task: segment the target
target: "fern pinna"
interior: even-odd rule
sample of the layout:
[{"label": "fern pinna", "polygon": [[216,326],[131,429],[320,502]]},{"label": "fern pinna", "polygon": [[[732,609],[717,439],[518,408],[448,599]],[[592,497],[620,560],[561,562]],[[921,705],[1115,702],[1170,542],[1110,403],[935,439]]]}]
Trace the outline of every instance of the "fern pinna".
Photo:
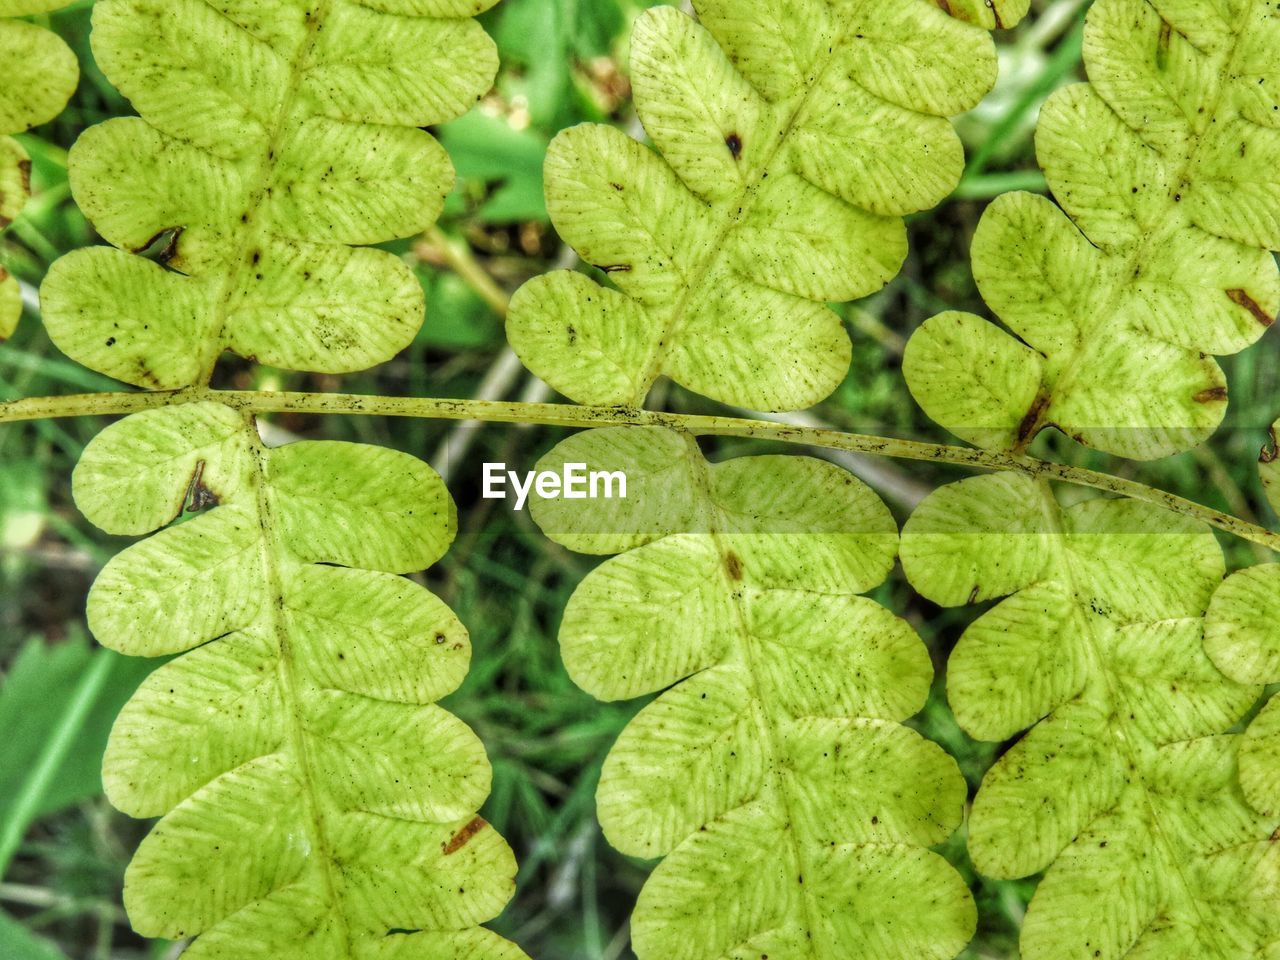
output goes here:
[{"label": "fern pinna", "polygon": [[116,721],[103,769],[108,796],[121,810],[139,817],[164,816],[139,849],[126,876],[125,901],[135,928],[147,935],[176,939],[201,934],[186,957],[402,958],[456,956],[510,960],[524,954],[476,925],[498,914],[513,889],[515,866],[511,851],[475,812],[489,791],[490,771],[483,747],[464,724],[432,703],[462,682],[469,659],[468,633],[440,599],[400,575],[432,565],[446,551],[456,528],[453,502],[436,473],[407,454],[352,444],[312,442],[266,449],[249,417],[216,403],[195,403],[135,415],[107,429],[87,448],[74,476],[77,502],[88,518],[110,533],[141,536],[184,516],[184,520],[119,554],[100,574],[89,596],[88,621],[100,643],[125,653],[150,656],[186,653],[153,672]]},{"label": "fern pinna", "polygon": [[[391,357],[409,342],[422,324],[423,292],[408,266],[387,252],[352,246],[414,235],[433,223],[453,182],[453,167],[437,140],[419,128],[461,115],[489,88],[497,65],[493,43],[469,16],[493,4],[474,0],[285,0],[212,6],[201,0],[104,0],[95,6],[93,44],[97,61],[142,117],[114,119],[85,132],[72,150],[70,172],[77,202],[115,249],[98,247],[75,252],[56,263],[42,289],[45,320],[54,342],[69,356],[125,382],[149,388],[171,388],[207,382],[223,349],[279,367],[326,372],[356,371]],[[159,245],[158,261],[128,253]]]},{"label": "fern pinna", "polygon": [[[65,6],[64,0],[0,0],[0,231],[20,215],[28,197],[31,166],[27,152],[11,135],[49,121],[61,112],[75,88],[79,74],[74,54],[57,35],[34,24],[13,18],[42,13]],[[22,301],[18,282],[0,263],[0,341],[11,336],[21,315]]]},{"label": "fern pinna", "polygon": [[[489,4],[443,0],[163,6],[146,0],[105,0],[93,12],[97,61],[142,114],[92,127],[71,152],[75,197],[111,244],[70,254],[53,267],[41,291],[49,334],[67,353],[103,373],[145,387],[195,387],[184,404],[140,413],[109,428],[87,449],[75,476],[76,501],[88,518],[111,534],[158,534],[118,555],[99,576],[89,598],[89,625],[102,644],[138,656],[186,654],[157,670],[123,711],[113,731],[103,771],[108,795],[122,810],[139,817],[163,816],[129,867],[124,898],[135,928],[151,937],[199,937],[186,956],[517,959],[523,952],[477,925],[497,915],[514,889],[515,862],[504,841],[475,814],[489,790],[489,761],[472,732],[433,702],[461,683],[470,657],[466,630],[440,600],[404,577],[439,560],[455,532],[454,504],[436,473],[409,455],[349,444],[304,443],[265,449],[251,415],[199,398],[224,348],[280,365],[322,371],[361,369],[400,350],[422,325],[423,291],[407,265],[387,252],[352,246],[416,234],[432,224],[454,179],[448,157],[422,126],[461,114],[489,88],[497,64],[492,43],[470,16]],[[156,259],[126,252],[155,246],[164,243]]]},{"label": "fern pinna", "polygon": [[882,583],[894,563],[897,527],[880,498],[846,472],[821,460],[782,456],[747,457],[709,465],[692,437],[661,429],[618,428],[584,433],[561,443],[541,465],[575,462],[628,475],[628,499],[579,505],[560,500],[535,503],[535,519],[553,539],[576,550],[616,555],[581,583],[565,611],[560,637],[566,667],[577,683],[600,699],[615,700],[666,690],[625,729],[604,765],[597,800],[607,839],[628,855],[666,857],[645,886],[631,923],[637,956],[691,960],[736,956],[910,958],[953,958],[972,936],[977,916],[967,887],[955,869],[926,847],[944,841],[960,823],[966,787],[954,760],[901,722],[923,707],[933,674],[926,648],[907,623],[860,594]]},{"label": "fern pinna", "polygon": [[[896,525],[877,496],[835,467],[799,457],[746,458],[711,467],[689,433],[631,429],[591,433],[565,442],[550,455],[550,465],[584,461],[593,470],[623,470],[632,486],[626,506],[541,503],[534,516],[552,539],[593,553],[620,554],[593,573],[574,593],[560,631],[566,667],[583,688],[603,699],[629,698],[671,687],[627,728],[605,764],[597,800],[607,837],[626,854],[668,857],[647,883],[631,925],[639,957],[954,957],[973,934],[976,910],[960,876],[927,846],[944,841],[959,824],[965,786],[952,759],[900,723],[923,706],[933,671],[911,628],[860,594],[884,580],[896,554]],[[954,188],[964,164],[960,143],[945,117],[973,105],[995,78],[991,39],[929,4],[709,1],[697,3],[698,21],[671,9],[656,8],[637,21],[631,49],[638,113],[662,156],[607,127],[580,127],[561,134],[547,157],[547,195],[557,229],[618,291],[568,271],[533,280],[513,300],[508,335],[529,367],[578,402],[641,404],[659,374],[716,399],[762,409],[795,409],[825,398],[847,373],[851,345],[839,319],[824,303],[873,293],[898,271],[906,251],[902,215],[936,204]]]},{"label": "fern pinna", "polygon": [[581,274],[561,270],[526,284],[513,300],[507,335],[529,369],[578,403],[642,405],[654,381],[663,374],[700,394],[757,410],[807,407],[829,395],[847,373],[852,348],[842,322],[825,304],[873,294],[897,273],[907,252],[903,215],[930,208],[951,192],[963,171],[963,147],[946,118],[974,106],[995,80],[994,46],[984,31],[952,19],[927,0],[839,2],[824,0],[698,0],[698,21],[672,8],[657,7],[638,19],[630,47],[637,113],[661,155],[608,126],[586,125],[567,130],[551,144],[546,165],[548,206],[558,233],[617,287],[605,287]]},{"label": "fern pinna", "polygon": [[1280,249],[1280,197],[1273,174],[1280,157],[1280,67],[1274,54],[1280,38],[1280,14],[1264,0],[1178,3],[1101,0],[1089,10],[1084,57],[1091,82],[1060,89],[1042,108],[1037,137],[1038,157],[1061,209],[1042,196],[1008,193],[988,207],[974,239],[973,270],[982,295],[1015,337],[971,314],[949,312],[929,320],[912,338],[903,364],[909,386],[927,413],[958,436],[983,446],[1022,449],[1046,426],[1055,426],[1082,443],[1127,457],[1149,459],[1188,449],[1207,438],[1226,414],[1227,384],[1212,356],[1235,353],[1262,337],[1280,309],[1280,276],[1271,250]]},{"label": "fern pinna", "polygon": [[[944,487],[917,508],[903,533],[903,567],[915,588],[944,606],[1008,597],[971,624],[950,660],[947,690],[958,721],[976,738],[1001,740],[1031,729],[988,773],[974,802],[968,845],[976,867],[995,877],[1020,877],[1047,870],[1028,911],[1021,946],[1025,958],[1172,956],[1228,959],[1271,955],[1280,933],[1272,903],[1280,876],[1273,850],[1280,808],[1265,788],[1276,783],[1266,718],[1244,739],[1230,732],[1259,698],[1261,681],[1280,678],[1267,656],[1260,604],[1275,581],[1270,566],[1236,574],[1222,585],[1224,558],[1207,527],[1140,504],[1095,499],[1064,508],[1045,479],[1001,473]],[[909,384],[926,411],[955,434],[978,444],[1020,452],[1050,423],[1089,446],[1143,460],[1187,449],[1207,437],[1223,418],[1228,394],[1222,371],[1208,354],[1236,352],[1263,336],[1280,306],[1280,277],[1271,251],[1280,247],[1280,196],[1274,191],[1274,158],[1280,155],[1279,16],[1273,4],[1246,0],[1225,4],[1098,0],[1089,12],[1084,47],[1090,83],[1060,89],[1042,111],[1037,141],[1041,164],[1064,211],[1032,194],[1007,194],[988,208],[974,241],[974,272],[985,298],[1016,337],[973,315],[949,313],[931,319],[912,338],[904,365]]]}]

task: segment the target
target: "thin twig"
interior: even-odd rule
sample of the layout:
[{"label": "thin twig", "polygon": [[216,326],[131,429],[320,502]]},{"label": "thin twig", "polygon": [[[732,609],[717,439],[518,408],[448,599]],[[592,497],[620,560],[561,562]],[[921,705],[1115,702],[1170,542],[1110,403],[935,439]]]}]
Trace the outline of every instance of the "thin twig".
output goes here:
[{"label": "thin twig", "polygon": [[854,452],[884,457],[949,464],[972,469],[1016,472],[1082,486],[1152,504],[1201,521],[1240,538],[1280,553],[1280,534],[1165,491],[1108,474],[997,451],[865,435],[739,418],[665,413],[625,407],[578,406],[566,404],[282,392],[228,391],[189,387],[180,391],[93,394],[24,399],[0,404],[0,423],[75,416],[123,414],[199,401],[212,401],[255,414],[279,413],[403,417],[507,423],[527,423],[574,428],[627,425],[664,427],[697,435],[730,436]]}]

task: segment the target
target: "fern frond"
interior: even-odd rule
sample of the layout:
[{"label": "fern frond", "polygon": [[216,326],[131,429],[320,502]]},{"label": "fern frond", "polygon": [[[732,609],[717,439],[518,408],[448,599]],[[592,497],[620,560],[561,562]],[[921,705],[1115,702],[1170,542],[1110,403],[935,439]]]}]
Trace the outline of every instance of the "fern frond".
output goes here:
[{"label": "fern frond", "polygon": [[1082,443],[1130,458],[1149,459],[1188,449],[1208,436],[1221,421],[1227,406],[1227,382],[1212,355],[1233,354],[1257,340],[1273,322],[1280,304],[1280,277],[1271,251],[1280,247],[1280,61],[1280,12],[1267,0],[1173,3],[1142,0],[1099,0],[1089,12],[1084,56],[1091,82],[1058,90],[1041,112],[1037,140],[1038,157],[1061,209],[1046,199],[1025,193],[1005,194],[987,209],[974,240],[973,271],[984,298],[1014,336],[969,313],[944,313],[925,323],[909,342],[904,367],[911,390],[928,415],[963,439],[985,447],[1021,449],[1045,426],[1055,426]]},{"label": "fern frond", "polygon": [[[46,12],[64,6],[67,0],[0,0],[0,230],[5,229],[21,212],[29,196],[30,160],[22,146],[10,136],[51,120],[60,113],[75,89],[80,74],[74,54],[58,36],[33,24],[11,18]],[[20,318],[22,303],[17,281],[0,264],[0,341],[11,336]]]},{"label": "fern frond", "polygon": [[923,501],[903,530],[902,561],[911,583],[926,597],[946,607],[1005,597],[969,627],[950,658],[947,693],[961,727],[980,740],[1004,740],[1031,728],[988,772],[974,802],[969,827],[969,850],[976,868],[996,878],[1024,877],[1047,869],[1028,911],[1021,941],[1024,960],[1142,957],[1253,958],[1280,938],[1280,918],[1271,906],[1280,877],[1272,836],[1280,820],[1251,811],[1236,785],[1237,737],[1224,735],[1255,703],[1261,687],[1233,682],[1217,670],[1204,651],[1204,610],[1224,571],[1224,558],[1210,530],[1197,522],[1139,502],[1095,499],[1063,508],[1045,483],[1017,474],[996,474],[945,486]]},{"label": "fern frond", "polygon": [[490,770],[483,747],[467,727],[433,702],[456,688],[466,673],[470,651],[466,629],[440,600],[400,574],[428,567],[444,553],[455,532],[455,507],[438,475],[409,455],[352,444],[307,442],[267,450],[250,419],[214,402],[141,412],[108,428],[88,446],[73,478],[77,503],[91,521],[112,534],[141,535],[183,519],[113,558],[99,576],[89,596],[88,622],[101,643],[124,653],[149,656],[184,654],[154,671],[116,720],[104,764],[104,784],[113,804],[135,817],[164,817],[142,844],[126,874],[125,899],[133,926],[145,936],[199,937],[185,955],[193,960],[454,958],[470,960],[518,960],[524,953],[476,925],[498,914],[514,889],[515,864],[506,843],[475,814],[489,790]]},{"label": "fern frond", "polygon": [[[1269,684],[1280,682],[1280,564],[1269,562],[1233,573],[1217,588],[1206,614],[1205,645],[1208,655],[1225,674],[1242,683]],[[1240,747],[1240,784],[1250,803],[1260,811],[1280,816],[1280,703],[1273,697],[1250,723]],[[1272,507],[1280,511],[1280,460],[1274,443],[1280,420],[1270,429],[1270,442],[1259,457],[1259,470],[1265,491]]]},{"label": "fern frond", "polygon": [[[97,370],[138,386],[173,388],[205,380],[224,349],[280,367],[330,372],[358,370],[390,358],[411,340],[422,322],[423,292],[408,266],[389,253],[357,246],[416,234],[434,221],[455,178],[448,156],[423,127],[463,114],[490,86],[496,69],[495,46],[470,16],[492,5],[492,0],[285,0],[211,5],[201,0],[105,0],[94,8],[94,52],[105,73],[132,102],[142,117],[111,120],[85,132],[71,152],[71,177],[76,199],[113,248],[73,252],[53,266],[43,288],[44,314],[52,338],[67,354]],[[164,241],[163,264],[130,254]]]},{"label": "fern frond", "polygon": [[952,191],[963,169],[963,148],[946,117],[973,107],[996,79],[991,37],[923,0],[697,0],[700,23],[670,7],[652,8],[637,21],[630,51],[636,108],[660,154],[609,127],[583,124],[555,139],[546,160],[547,204],[559,234],[618,286],[609,290],[582,275],[561,271],[532,280],[514,298],[507,330],[513,346],[530,369],[578,403],[640,405],[659,375],[711,397],[760,410],[806,408],[829,394],[846,374],[852,349],[839,317],[825,305],[877,291],[898,271],[907,250],[903,215],[931,207]]},{"label": "fern frond", "polygon": [[691,437],[658,428],[612,428],[576,435],[547,454],[540,470],[581,462],[594,471],[625,471],[628,483],[626,500],[546,500],[533,503],[534,518],[553,539],[576,550],[616,554],[586,578],[568,603],[559,636],[566,667],[577,684],[602,700],[617,700],[665,691],[630,723],[605,761],[597,798],[602,826],[612,844],[627,855],[666,858],[646,884],[632,920],[633,945],[641,960],[703,960],[733,957],[899,960],[954,957],[975,930],[975,909],[962,878],[927,846],[944,841],[959,824],[966,790],[955,761],[902,723],[925,703],[933,670],[922,642],[905,622],[859,593],[882,583],[896,556],[896,527],[884,504],[860,482],[830,463],[802,457],[764,456],[707,464]]}]

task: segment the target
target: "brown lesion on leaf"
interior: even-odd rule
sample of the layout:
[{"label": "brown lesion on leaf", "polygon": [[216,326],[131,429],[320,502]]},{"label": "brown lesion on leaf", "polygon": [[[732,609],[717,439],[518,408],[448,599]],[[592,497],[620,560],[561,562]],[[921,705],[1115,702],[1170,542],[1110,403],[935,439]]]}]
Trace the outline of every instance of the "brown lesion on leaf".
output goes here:
[{"label": "brown lesion on leaf", "polygon": [[487,827],[488,823],[479,816],[475,816],[442,846],[443,854],[447,856],[456,852],[464,846],[481,831]]},{"label": "brown lesion on leaf", "polygon": [[1252,314],[1257,321],[1265,327],[1270,327],[1276,319],[1274,315],[1269,314],[1243,289],[1236,288],[1225,290],[1226,295],[1234,304],[1245,309]]},{"label": "brown lesion on leaf", "polygon": [[742,153],[743,143],[740,135],[735,132],[731,132],[725,139],[725,143],[731,154],[737,160]]},{"label": "brown lesion on leaf", "polygon": [[203,473],[207,462],[201,459],[197,464],[188,486],[188,490],[184,505],[184,512],[195,513],[218,506],[221,502],[219,495],[203,482]]},{"label": "brown lesion on leaf", "polygon": [[1016,450],[1022,451],[1035,437],[1043,426],[1042,418],[1049,405],[1050,399],[1048,392],[1042,389],[1037,395],[1034,402],[1022,419],[1019,424],[1015,439]]},{"label": "brown lesion on leaf", "polygon": [[1275,427],[1274,425],[1268,428],[1268,440],[1266,445],[1261,449],[1258,460],[1260,464],[1269,464],[1275,462],[1280,456],[1280,439],[1278,439]]},{"label": "brown lesion on leaf", "polygon": [[948,0],[936,0],[937,6],[944,12],[950,16],[954,16],[952,9]]},{"label": "brown lesion on leaf", "polygon": [[730,550],[724,556],[723,561],[726,572],[730,580],[737,582],[743,581],[743,566],[741,558],[734,551]]},{"label": "brown lesion on leaf", "polygon": [[[19,198],[24,198],[29,196],[31,192],[31,183],[32,163],[30,159],[24,157],[17,162],[20,183]],[[14,221],[6,216],[0,215],[0,229],[6,228]],[[0,191],[0,210],[4,207],[7,196]],[[21,207],[21,202],[17,205]]]},{"label": "brown lesion on leaf", "polygon": [[1156,64],[1158,69],[1164,72],[1167,68],[1169,52],[1173,30],[1172,25],[1166,20],[1162,19],[1160,33],[1156,53]]},{"label": "brown lesion on leaf", "polygon": [[132,252],[163,266],[167,265],[176,255],[180,239],[185,229],[184,226],[179,225],[165,228],[154,235],[144,244],[136,248],[132,248]]},{"label": "brown lesion on leaf", "polygon": [[1205,404],[1216,402],[1225,402],[1228,398],[1228,389],[1224,386],[1215,386],[1198,392],[1193,395],[1193,400],[1198,403]]}]

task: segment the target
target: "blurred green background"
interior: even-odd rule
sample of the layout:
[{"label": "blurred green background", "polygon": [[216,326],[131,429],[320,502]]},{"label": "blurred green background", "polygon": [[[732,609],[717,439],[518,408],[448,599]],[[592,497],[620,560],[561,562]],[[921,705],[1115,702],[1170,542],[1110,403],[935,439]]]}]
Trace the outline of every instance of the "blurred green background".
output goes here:
[{"label": "blurred green background", "polygon": [[[614,960],[631,957],[626,919],[650,866],[612,852],[595,823],[593,795],[602,759],[623,725],[642,704],[599,704],[572,686],[560,662],[555,635],[566,598],[593,563],[546,542],[523,512],[478,497],[480,465],[488,459],[530,465],[563,434],[554,430],[369,419],[277,417],[269,425],[269,439],[338,438],[388,445],[430,460],[445,474],[460,508],[460,535],[447,559],[423,579],[461,615],[473,634],[474,660],[469,680],[446,704],[477,730],[494,760],[494,791],[483,812],[512,843],[521,865],[518,893],[494,927],[546,960]],[[172,958],[185,945],[146,941],[131,933],[120,904],[123,869],[148,825],[114,812],[101,795],[98,766],[113,716],[154,664],[122,658],[91,645],[82,616],[85,594],[98,568],[126,542],[100,534],[79,516],[70,499],[70,474],[83,446],[104,423],[85,420],[0,427],[0,833],[0,958],[7,960]],[[436,232],[388,246],[414,264],[428,297],[428,321],[415,343],[397,359],[369,373],[340,379],[255,368],[228,358],[219,369],[215,386],[517,399],[551,398],[505,350],[502,319],[506,297],[525,280],[556,266],[581,267],[550,227],[542,197],[541,164],[546,145],[559,129],[583,121],[607,122],[640,136],[626,73],[628,27],[644,0],[506,0],[483,19],[502,50],[503,67],[495,89],[469,116],[438,129],[459,170],[459,183]],[[975,291],[966,251],[985,202],[1006,189],[1044,190],[1030,140],[1039,103],[1058,85],[1079,80],[1083,0],[1038,0],[1024,25],[998,34],[1002,74],[998,88],[979,109],[958,121],[971,161],[955,197],[911,222],[912,252],[900,276],[884,292],[843,310],[856,341],[855,361],[845,384],[809,420],[862,432],[947,440],[916,408],[899,375],[902,346],[914,327],[940,309],[965,309],[990,316]],[[21,138],[34,159],[35,200],[0,243],[4,262],[24,284],[28,310],[15,338],[0,349],[2,399],[119,388],[63,358],[41,329],[34,291],[54,258],[97,239],[70,197],[65,152],[83,128],[132,110],[94,67],[89,41],[91,3],[83,2],[41,20],[71,42],[84,68],[80,88],[60,120]],[[1268,424],[1280,411],[1280,372],[1273,335],[1259,347],[1227,361],[1233,413],[1212,443],[1192,453],[1145,466],[1113,461],[1045,433],[1032,453],[1136,477],[1261,523],[1273,522],[1258,492],[1254,464]],[[974,611],[943,611],[914,596],[898,574],[876,597],[911,620],[932,649],[940,677],[933,700],[913,723],[957,757],[972,787],[1007,745],[972,742],[951,721],[940,691],[945,658]],[[1018,928],[1036,880],[992,883],[972,873],[960,834],[943,851],[970,878],[983,918],[966,958],[1015,958]],[[904,517],[925,492],[960,473],[927,465],[845,460]],[[676,411],[724,412],[671,386],[655,392],[654,403]],[[1250,547],[1224,542],[1233,567],[1256,561]],[[733,441],[718,444],[717,457],[748,449]]]}]

